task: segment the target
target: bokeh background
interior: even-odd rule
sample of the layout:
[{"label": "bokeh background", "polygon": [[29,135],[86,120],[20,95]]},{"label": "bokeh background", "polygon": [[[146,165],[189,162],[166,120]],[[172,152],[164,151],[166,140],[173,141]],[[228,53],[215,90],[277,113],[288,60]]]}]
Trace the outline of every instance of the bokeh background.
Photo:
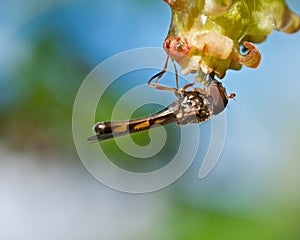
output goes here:
[{"label": "bokeh background", "polygon": [[[208,239],[212,240],[257,239],[300,240],[300,155],[299,144],[300,140],[299,75],[300,33],[291,35],[275,32],[259,47],[263,55],[262,63],[256,71],[244,68],[238,72],[229,71],[224,81],[228,90],[237,93],[236,101],[232,101],[227,111],[227,133],[225,145],[218,164],[209,176],[202,180],[197,178],[203,148],[199,147],[199,158],[182,178],[167,188],[150,194],[138,195],[121,193],[108,188],[94,179],[84,167],[77,154],[72,137],[72,110],[75,97],[82,81],[95,66],[112,55],[134,48],[145,47],[161,47],[168,30],[171,14],[169,7],[162,1],[121,0],[107,1],[57,0],[53,1],[17,0],[10,1],[4,0],[0,4],[0,239],[6,240],[23,239],[123,239]],[[105,104],[104,112],[108,117],[116,99],[132,85],[128,84],[133,76],[129,76],[111,87],[111,92],[106,95],[113,98]],[[135,137],[138,144],[146,144],[150,140],[146,132]],[[165,155],[172,154],[177,148],[176,137],[172,137],[174,143],[168,145]],[[300,15],[300,2],[289,0],[289,6]],[[146,106],[135,116],[144,115],[149,111],[155,111],[157,107]],[[122,164],[121,153],[113,151],[114,158]],[[111,142],[104,146],[108,152],[116,147]],[[147,81],[149,74],[139,74],[141,81]],[[130,158],[126,160],[131,168],[138,164],[136,160],[130,162]],[[211,126],[207,123],[200,127],[205,133]],[[174,125],[169,134],[177,134]]]}]

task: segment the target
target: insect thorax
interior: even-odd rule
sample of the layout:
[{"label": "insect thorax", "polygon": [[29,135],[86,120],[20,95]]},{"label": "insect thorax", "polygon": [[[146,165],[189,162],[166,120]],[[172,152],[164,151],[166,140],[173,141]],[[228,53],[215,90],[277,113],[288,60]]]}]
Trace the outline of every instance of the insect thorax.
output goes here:
[{"label": "insect thorax", "polygon": [[188,91],[182,93],[182,96],[180,96],[178,101],[179,101],[178,107],[174,113],[175,113],[177,120],[177,124],[181,125],[189,123],[199,123],[210,119],[213,114],[213,109],[212,100],[210,96],[207,96],[200,93],[196,91]]}]

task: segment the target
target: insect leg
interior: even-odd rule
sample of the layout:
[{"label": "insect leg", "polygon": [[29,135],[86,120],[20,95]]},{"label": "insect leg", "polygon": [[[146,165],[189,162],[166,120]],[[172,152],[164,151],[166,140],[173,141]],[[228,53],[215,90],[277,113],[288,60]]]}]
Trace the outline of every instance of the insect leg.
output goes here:
[{"label": "insect leg", "polygon": [[[204,86],[205,88],[205,84],[206,85],[208,81],[206,80],[207,76],[207,74],[206,74],[201,71],[199,72],[198,73],[194,79],[195,80],[191,83],[185,85],[181,90],[181,91],[185,91],[189,88],[192,87],[198,82],[202,83]],[[204,89],[202,94],[206,93],[205,92]],[[207,96],[207,93],[206,94]]]},{"label": "insect leg", "polygon": [[[177,69],[173,60],[172,59],[175,68],[176,78],[176,82],[177,88],[167,87],[168,86],[159,85],[158,83],[162,76],[166,73],[167,69],[168,61],[170,57],[169,54],[166,59],[164,67],[162,71],[158,73],[151,77],[148,81],[148,85],[155,88],[159,90],[164,90],[171,91],[177,93],[178,91],[178,76]],[[155,84],[151,82],[155,79],[156,79]]]},{"label": "insect leg", "polygon": [[179,82],[178,73],[177,68],[175,62],[173,58],[171,58],[175,72],[176,84],[176,88],[179,89],[179,84],[178,86]]}]

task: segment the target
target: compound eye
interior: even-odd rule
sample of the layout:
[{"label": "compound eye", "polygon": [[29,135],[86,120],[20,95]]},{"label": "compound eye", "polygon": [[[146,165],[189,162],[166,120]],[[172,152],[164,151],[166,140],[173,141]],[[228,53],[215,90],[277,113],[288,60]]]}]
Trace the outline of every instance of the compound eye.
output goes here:
[{"label": "compound eye", "polygon": [[225,89],[221,86],[223,85],[214,85],[210,87],[210,95],[212,99],[213,103],[213,114],[216,115],[223,111],[226,107],[228,103],[228,100]]}]

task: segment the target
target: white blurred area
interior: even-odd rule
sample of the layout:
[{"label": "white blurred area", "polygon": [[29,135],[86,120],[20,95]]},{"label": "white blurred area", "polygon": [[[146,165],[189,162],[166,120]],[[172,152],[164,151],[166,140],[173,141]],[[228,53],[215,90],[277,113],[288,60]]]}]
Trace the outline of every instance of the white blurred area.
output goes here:
[{"label": "white blurred area", "polygon": [[11,240],[28,239],[32,240],[39,239],[52,240],[79,239],[105,239],[109,240],[122,239],[146,239],[147,235],[151,236],[152,227],[163,225],[163,217],[167,208],[165,201],[161,201],[166,193],[161,192],[148,195],[133,195],[120,193],[105,187],[88,174],[86,170],[59,156],[46,156],[42,157],[34,153],[20,154],[9,152],[1,147],[0,156],[0,239]]}]

